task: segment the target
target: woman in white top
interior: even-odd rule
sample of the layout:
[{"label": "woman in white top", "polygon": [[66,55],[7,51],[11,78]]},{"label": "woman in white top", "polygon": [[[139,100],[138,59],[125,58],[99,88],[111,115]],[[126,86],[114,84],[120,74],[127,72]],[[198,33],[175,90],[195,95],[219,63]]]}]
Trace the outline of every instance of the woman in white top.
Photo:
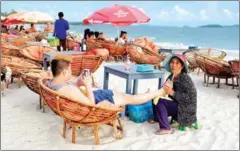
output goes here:
[{"label": "woman in white top", "polygon": [[127,42],[127,32],[123,31],[121,31],[120,37],[117,41],[117,43],[124,44]]}]

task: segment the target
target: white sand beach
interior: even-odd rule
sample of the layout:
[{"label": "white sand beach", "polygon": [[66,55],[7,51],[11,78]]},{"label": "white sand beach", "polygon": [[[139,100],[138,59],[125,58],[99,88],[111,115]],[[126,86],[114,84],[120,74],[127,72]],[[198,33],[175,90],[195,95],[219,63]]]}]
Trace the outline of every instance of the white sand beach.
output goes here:
[{"label": "white sand beach", "polygon": [[[197,115],[199,126],[199,130],[191,129],[183,132],[176,129],[174,134],[170,135],[164,135],[158,136],[154,134],[159,128],[158,124],[149,124],[146,122],[138,124],[131,121],[126,118],[121,119],[124,126],[124,134],[122,140],[115,140],[113,136],[113,129],[108,126],[101,126],[99,131],[100,141],[100,145],[94,145],[94,140],[92,127],[83,127],[77,130],[76,135],[76,144],[71,144],[71,129],[67,129],[67,135],[66,140],[61,136],[63,121],[60,117],[55,115],[48,106],[44,114],[39,108],[39,96],[30,90],[24,85],[19,89],[16,82],[10,85],[9,89],[6,90],[4,95],[1,100],[1,139],[2,149],[56,149],[63,150],[75,149],[79,150],[86,149],[100,149],[104,150],[115,149],[127,150],[132,149],[138,150],[139,149],[166,149],[170,150],[175,149],[198,149],[202,150],[217,149],[231,150],[234,149],[239,150],[239,99],[237,98],[238,90],[224,84],[225,80],[223,79],[219,89],[216,88],[217,84],[210,84],[208,88],[203,86],[203,75],[202,71],[199,75],[195,72],[190,74],[194,82],[197,89]],[[139,80],[139,93],[143,93],[149,88],[153,91],[157,89],[156,78],[151,80]],[[115,76],[110,75],[109,88],[114,88],[123,92],[125,91],[125,80]],[[103,78],[103,66],[116,63],[104,63],[95,73],[97,81],[102,88]]]}]

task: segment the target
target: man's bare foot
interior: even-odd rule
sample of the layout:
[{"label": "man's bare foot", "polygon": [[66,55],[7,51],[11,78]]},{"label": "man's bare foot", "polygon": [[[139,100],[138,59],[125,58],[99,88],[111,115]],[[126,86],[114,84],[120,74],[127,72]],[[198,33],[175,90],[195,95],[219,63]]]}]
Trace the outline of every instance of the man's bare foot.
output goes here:
[{"label": "man's bare foot", "polygon": [[171,130],[160,130],[155,133],[157,135],[162,135],[169,134],[173,134],[174,133],[173,129],[169,129]]}]

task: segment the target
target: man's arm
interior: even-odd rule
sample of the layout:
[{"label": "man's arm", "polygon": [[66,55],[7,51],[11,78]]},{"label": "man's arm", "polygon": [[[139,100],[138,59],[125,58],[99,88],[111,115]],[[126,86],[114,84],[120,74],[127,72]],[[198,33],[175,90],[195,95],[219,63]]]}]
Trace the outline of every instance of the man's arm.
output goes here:
[{"label": "man's arm", "polygon": [[[76,87],[70,86],[66,86],[62,88],[57,91],[65,95],[66,96],[67,96],[78,102],[82,102],[90,104],[95,104],[95,99],[94,101],[89,99],[89,97],[87,97]],[[89,91],[91,90],[89,89],[86,90]],[[88,93],[90,92],[86,92]],[[93,93],[92,91],[91,93]]]},{"label": "man's arm", "polygon": [[69,24],[67,20],[65,24],[65,29],[68,30],[69,30]]}]

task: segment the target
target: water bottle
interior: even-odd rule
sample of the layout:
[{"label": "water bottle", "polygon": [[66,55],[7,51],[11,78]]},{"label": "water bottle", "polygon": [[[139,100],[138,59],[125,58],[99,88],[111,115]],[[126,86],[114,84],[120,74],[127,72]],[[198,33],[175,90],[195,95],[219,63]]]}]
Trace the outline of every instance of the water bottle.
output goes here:
[{"label": "water bottle", "polygon": [[12,73],[12,71],[10,67],[6,66],[6,70],[5,77],[6,83],[7,85],[11,83]]},{"label": "water bottle", "polygon": [[85,52],[87,49],[87,47],[85,43],[83,43],[83,51]]},{"label": "water bottle", "polygon": [[86,42],[84,38],[82,41],[82,46],[81,51],[84,52],[85,52],[87,48],[86,47]]},{"label": "water bottle", "polygon": [[74,49],[73,47],[74,51],[79,51],[79,44],[78,43],[74,43]]},{"label": "water bottle", "polygon": [[130,71],[131,65],[130,57],[128,53],[127,58],[125,64],[125,69],[126,71]]}]

